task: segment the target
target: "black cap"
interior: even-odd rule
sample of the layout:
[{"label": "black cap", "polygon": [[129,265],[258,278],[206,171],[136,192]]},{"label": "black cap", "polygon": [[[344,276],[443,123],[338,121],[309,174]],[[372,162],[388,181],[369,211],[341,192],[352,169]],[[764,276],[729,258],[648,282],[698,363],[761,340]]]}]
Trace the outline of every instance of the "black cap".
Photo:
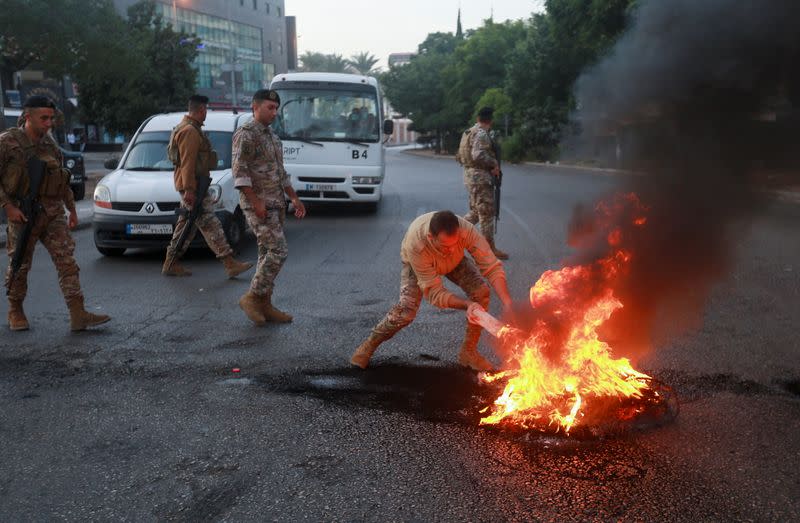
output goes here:
[{"label": "black cap", "polygon": [[41,95],[33,95],[26,99],[23,105],[24,108],[47,108],[56,109],[55,103],[49,98],[45,96]]},{"label": "black cap", "polygon": [[265,101],[267,100],[275,102],[280,106],[280,97],[276,90],[269,89],[260,89],[254,93],[252,101],[254,102]]},{"label": "black cap", "polygon": [[493,118],[493,114],[494,110],[492,107],[486,106],[479,109],[478,114],[478,118],[482,121],[491,121]]},{"label": "black cap", "polygon": [[196,94],[194,94],[190,97],[189,101],[190,103],[201,104],[207,105],[209,102],[209,97],[207,96]]}]

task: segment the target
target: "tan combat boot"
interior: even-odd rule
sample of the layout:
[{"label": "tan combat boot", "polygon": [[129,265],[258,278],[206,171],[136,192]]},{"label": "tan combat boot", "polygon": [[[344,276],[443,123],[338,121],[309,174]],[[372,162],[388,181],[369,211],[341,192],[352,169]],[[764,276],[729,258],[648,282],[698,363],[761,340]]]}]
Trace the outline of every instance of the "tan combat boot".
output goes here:
[{"label": "tan combat boot", "polygon": [[493,253],[499,260],[505,260],[509,259],[509,255],[503,251],[502,251],[496,247],[494,242],[493,239],[490,243],[490,246]]},{"label": "tan combat boot", "polygon": [[253,264],[248,262],[241,262],[235,259],[231,254],[222,258],[226,273],[229,278],[234,278],[240,274],[248,270],[253,267]]},{"label": "tan combat boot", "polygon": [[70,329],[73,331],[81,331],[85,330],[89,327],[96,326],[108,322],[111,318],[107,315],[97,315],[89,312],[84,309],[84,302],[83,298],[74,298],[67,302],[70,315]]},{"label": "tan combat boot", "polygon": [[271,302],[271,297],[269,294],[264,296],[262,303],[263,307],[262,309],[264,314],[265,320],[269,322],[282,323],[287,323],[292,322],[293,318],[290,314],[284,312],[274,307]]},{"label": "tan combat boot", "polygon": [[180,277],[185,276],[189,276],[192,274],[190,270],[181,265],[178,261],[173,258],[172,256],[168,255],[166,259],[162,268],[162,274],[168,276],[175,276]]},{"label": "tan combat boot", "polygon": [[240,298],[239,303],[240,307],[251,321],[258,325],[262,325],[266,322],[262,304],[263,297],[257,295],[250,291],[249,291]]},{"label": "tan combat boot", "polygon": [[477,350],[478,343],[482,330],[480,326],[469,324],[466,330],[466,335],[459,354],[458,359],[459,364],[470,368],[477,371],[489,371],[494,370],[493,365],[479,354]]},{"label": "tan combat boot", "polygon": [[10,330],[15,331],[29,330],[29,324],[24,312],[22,305],[22,301],[13,300],[9,300],[8,322]]},{"label": "tan combat boot", "polygon": [[353,365],[361,368],[362,369],[366,369],[372,356],[380,344],[388,338],[372,332],[368,338],[360,345],[357,348],[351,357],[350,362]]}]

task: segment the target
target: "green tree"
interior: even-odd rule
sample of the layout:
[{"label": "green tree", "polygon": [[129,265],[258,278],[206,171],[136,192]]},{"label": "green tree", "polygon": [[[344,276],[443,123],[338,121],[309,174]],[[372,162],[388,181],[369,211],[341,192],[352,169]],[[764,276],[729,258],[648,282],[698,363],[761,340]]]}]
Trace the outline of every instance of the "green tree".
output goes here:
[{"label": "green tree", "polygon": [[347,62],[350,67],[360,74],[368,76],[371,76],[378,73],[379,69],[374,68],[375,64],[380,60],[369,52],[361,52],[351,56]]},{"label": "green tree", "polygon": [[299,70],[307,72],[318,72],[324,70],[326,63],[326,57],[323,53],[310,51],[306,51],[300,55],[299,59],[300,65]]},{"label": "green tree", "polygon": [[168,110],[183,109],[194,89],[196,72],[191,65],[197,53],[198,39],[191,35],[174,31],[157,12],[153,0],[145,0],[129,7],[127,22],[120,19],[109,23],[108,29],[116,38],[105,38],[101,45],[93,44],[90,51],[76,66],[75,78],[79,88],[81,113],[85,119],[104,125],[111,131],[131,134],[145,118],[152,114]]},{"label": "green tree", "polygon": [[494,108],[494,116],[495,128],[499,130],[504,130],[506,120],[510,118],[513,110],[513,106],[511,98],[506,94],[502,88],[494,87],[486,90],[478,100],[474,107],[474,111],[472,115],[472,120],[475,119],[480,108],[488,106]]},{"label": "green tree", "polygon": [[509,57],[506,90],[515,104],[514,117],[519,132],[515,139],[519,142],[514,150],[519,152],[532,151],[538,159],[551,159],[558,154],[557,148],[570,113],[575,107],[573,85],[581,73],[605,55],[623,31],[636,4],[636,0],[546,0],[546,13],[534,15],[528,25],[526,33]]}]

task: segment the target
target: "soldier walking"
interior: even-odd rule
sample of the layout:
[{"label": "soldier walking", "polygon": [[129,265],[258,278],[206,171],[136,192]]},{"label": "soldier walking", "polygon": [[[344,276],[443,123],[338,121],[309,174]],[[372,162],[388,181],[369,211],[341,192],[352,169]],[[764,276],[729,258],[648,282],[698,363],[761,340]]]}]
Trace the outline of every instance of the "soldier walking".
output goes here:
[{"label": "soldier walking", "polygon": [[[502,264],[493,253],[486,239],[469,222],[446,210],[421,215],[412,222],[402,242],[401,251],[400,295],[399,300],[373,330],[368,338],[354,352],[350,361],[355,366],[366,368],[376,348],[414,320],[423,296],[436,307],[467,310],[469,315],[476,307],[487,309],[490,301],[490,290],[484,279],[492,286],[507,311],[512,305]],[[465,337],[458,358],[460,364],[476,370],[491,370],[493,365],[478,353],[477,348],[482,328],[467,321]],[[457,284],[468,296],[463,298],[447,290],[443,285],[442,276]],[[464,250],[470,253],[472,260],[465,256]]]},{"label": "soldier walking", "polygon": [[[69,172],[63,169],[60,150],[50,134],[56,111],[55,104],[45,96],[31,96],[25,101],[21,127],[12,128],[0,135],[0,202],[8,219],[7,249],[10,263],[18,250],[22,250],[21,263],[14,273],[11,262],[5,278],[9,304],[8,321],[10,329],[16,331],[29,329],[29,323],[24,313],[23,302],[27,293],[27,278],[37,240],[44,245],[55,265],[61,290],[69,309],[71,330],[78,331],[108,322],[111,317],[87,312],[84,307],[84,299],[79,280],[79,268],[73,256],[75,244],[68,230],[77,226],[78,221],[73,194],[69,185]],[[30,162],[37,159],[44,163],[44,171],[36,194],[32,194]],[[20,209],[23,198],[33,201],[36,212],[27,215]],[[21,246],[20,236],[25,236],[26,225],[30,225],[27,241]],[[68,219],[64,213],[65,205],[69,213]]]},{"label": "soldier walking", "polygon": [[479,224],[481,232],[489,243],[493,252],[498,259],[504,260],[508,259],[508,254],[498,249],[495,244],[494,234],[495,230],[495,207],[496,203],[494,198],[493,179],[500,176],[499,164],[492,148],[491,138],[489,132],[493,123],[493,109],[489,107],[484,107],[479,110],[476,124],[465,132],[460,144],[457,158],[464,167],[464,182],[469,196],[469,212],[463,217],[472,224]]},{"label": "soldier walking", "polygon": [[207,116],[208,97],[194,94],[189,100],[188,113],[172,131],[168,146],[168,156],[175,166],[174,177],[175,189],[181,194],[181,207],[184,211],[177,220],[162,269],[162,274],[170,276],[188,276],[192,273],[178,262],[187,250],[199,228],[208,245],[218,258],[222,260],[227,276],[233,278],[252,267],[252,263],[244,263],[234,259],[233,252],[226,238],[222,226],[213,209],[214,202],[211,194],[202,195],[201,211],[182,246],[178,246],[179,240],[187,224],[187,216],[197,201],[198,178],[211,176],[210,171],[217,167],[217,154],[212,148],[209,138],[202,131],[202,126]]},{"label": "soldier walking", "polygon": [[280,102],[279,94],[274,90],[260,89],[254,95],[252,101],[253,119],[236,130],[233,140],[233,172],[235,186],[240,192],[240,203],[247,220],[257,239],[258,249],[258,264],[248,292],[240,298],[239,304],[249,319],[259,325],[267,321],[284,323],[292,321],[292,316],[276,308],[272,302],[274,282],[288,254],[288,250],[283,228],[286,210],[285,193],[292,201],[297,219],[306,215],[306,209],[293,189],[289,177],[284,169],[282,142],[269,126],[275,119]]}]

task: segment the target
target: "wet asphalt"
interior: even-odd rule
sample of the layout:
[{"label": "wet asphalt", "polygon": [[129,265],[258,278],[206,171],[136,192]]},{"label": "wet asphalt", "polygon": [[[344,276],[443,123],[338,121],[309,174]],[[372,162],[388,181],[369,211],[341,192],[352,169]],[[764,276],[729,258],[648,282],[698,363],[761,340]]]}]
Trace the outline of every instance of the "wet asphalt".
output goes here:
[{"label": "wet asphalt", "polygon": [[[423,158],[391,150],[384,199],[376,214],[317,208],[304,221],[287,220],[290,256],[278,280],[274,303],[296,316],[292,325],[251,326],[236,304],[250,276],[226,280],[221,266],[209,253],[193,252],[186,262],[195,275],[180,280],[160,277],[161,252],[133,251],[120,258],[104,258],[93,247],[91,228],[74,233],[87,307],[112,314],[112,322],[91,332],[71,333],[53,266],[42,248],[37,249],[26,308],[33,329],[19,334],[0,329],[0,511],[3,520],[260,521],[788,521],[800,519],[800,345],[797,334],[800,323],[800,207],[777,203],[739,234],[733,272],[715,288],[700,324],[679,338],[666,338],[637,365],[673,389],[681,410],[676,417],[592,437],[570,437],[480,427],[478,410],[491,396],[472,374],[454,364],[463,329],[463,315],[423,305],[415,322],[379,349],[368,372],[348,367],[348,356],[397,298],[399,247],[406,226],[420,213],[443,208],[466,212],[466,199],[458,166],[451,160]],[[619,176],[558,168],[507,166],[498,244],[512,255],[506,266],[513,297],[522,301],[539,275],[569,255],[565,231],[574,205],[616,189]],[[240,257],[255,260],[255,239],[247,237]],[[481,352],[492,353],[484,338]]]}]

